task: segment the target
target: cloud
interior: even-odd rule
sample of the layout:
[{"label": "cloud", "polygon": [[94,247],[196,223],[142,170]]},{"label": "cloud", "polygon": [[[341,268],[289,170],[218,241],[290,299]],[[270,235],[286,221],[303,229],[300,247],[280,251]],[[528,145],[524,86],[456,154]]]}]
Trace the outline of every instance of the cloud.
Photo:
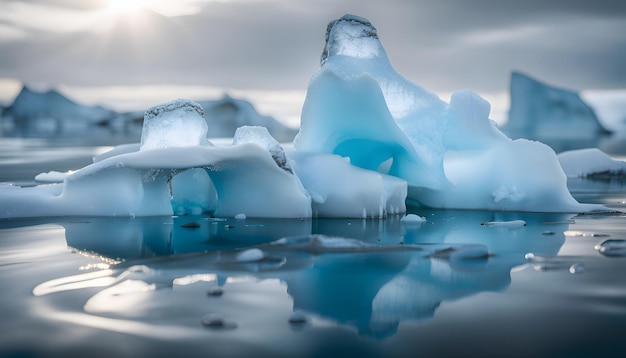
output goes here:
[{"label": "cloud", "polygon": [[[0,32],[14,33],[12,40],[0,41],[0,77],[23,79],[28,82],[82,86],[95,85],[141,85],[160,84],[192,85],[265,90],[304,90],[312,74],[318,69],[327,22],[348,12],[369,18],[376,27],[392,63],[400,73],[427,88],[439,92],[448,92],[462,88],[470,88],[482,93],[500,93],[507,91],[510,71],[520,70],[557,85],[574,89],[597,88],[626,88],[626,70],[622,64],[626,51],[623,35],[626,31],[626,3],[614,1],[492,0],[421,0],[391,0],[383,2],[375,0],[317,1],[289,0],[239,1],[193,1],[186,3],[195,8],[193,14],[170,17],[147,11],[140,17],[98,23],[100,30],[45,31],[0,16]],[[27,2],[30,6],[43,5],[86,14],[102,5],[102,1],[41,0]],[[0,13],[11,4],[26,2],[11,1],[0,4]]]}]

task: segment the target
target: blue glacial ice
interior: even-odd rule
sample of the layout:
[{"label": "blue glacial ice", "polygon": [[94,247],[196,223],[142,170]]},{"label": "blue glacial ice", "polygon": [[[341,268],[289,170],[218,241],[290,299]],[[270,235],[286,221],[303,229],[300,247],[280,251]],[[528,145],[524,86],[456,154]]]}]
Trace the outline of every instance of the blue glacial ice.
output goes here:
[{"label": "blue glacial ice", "polygon": [[53,183],[31,187],[20,187],[9,184],[0,184],[0,218],[51,216],[146,216],[211,213],[219,217],[309,218],[313,217],[381,217],[406,213],[406,203],[434,208],[509,211],[576,212],[607,210],[604,206],[578,203],[567,190],[566,177],[554,151],[542,143],[523,139],[511,140],[489,120],[490,104],[471,90],[460,90],[453,94],[449,103],[397,73],[391,65],[374,26],[366,19],[347,15],[329,23],[319,71],[311,79],[302,112],[300,131],[292,144],[281,145],[261,126],[244,126],[237,129],[231,144],[211,143],[201,104],[183,99],[162,104],[146,110],[140,144],[120,146],[94,159],[94,163],[73,172],[44,174],[38,178]]}]

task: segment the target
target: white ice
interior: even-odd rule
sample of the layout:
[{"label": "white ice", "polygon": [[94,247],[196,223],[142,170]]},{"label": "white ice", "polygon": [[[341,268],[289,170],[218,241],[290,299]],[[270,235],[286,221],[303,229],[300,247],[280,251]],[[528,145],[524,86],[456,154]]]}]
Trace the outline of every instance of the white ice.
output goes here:
[{"label": "white ice", "polygon": [[407,203],[430,207],[513,211],[578,212],[607,209],[602,206],[578,203],[567,190],[565,174],[553,150],[541,143],[522,139],[512,140],[499,131],[489,119],[490,104],[473,91],[462,90],[453,94],[449,103],[398,74],[391,66],[374,27],[366,19],[347,15],[329,24],[320,70],[311,79],[303,108],[301,128],[293,144],[284,149],[264,127],[246,126],[238,128],[231,143],[221,141],[212,143],[201,105],[183,98],[147,109],[140,144],[121,146],[94,158],[94,163],[67,175],[45,174],[40,177],[58,183],[25,188],[0,184],[0,218],[51,216],[141,216],[211,213],[220,217],[308,218],[313,217],[384,217],[390,214],[405,214]]},{"label": "white ice", "polygon": [[403,77],[392,68],[374,28],[366,19],[347,15],[330,23],[328,27],[321,68],[311,79],[302,114],[301,129],[293,144],[297,153],[327,153],[349,158],[351,164],[370,170],[381,172],[404,179],[408,184],[408,202],[429,207],[521,211],[578,212],[604,208],[600,206],[580,204],[570,194],[566,185],[566,178],[552,149],[541,143],[522,139],[512,140],[503,134],[489,119],[490,104],[471,90],[462,90],[453,94],[449,104]]},{"label": "white ice", "polygon": [[585,149],[573,150],[560,153],[558,156],[559,161],[564,171],[568,177],[585,177],[593,175],[626,175],[626,162],[613,159],[607,154],[596,148],[589,148]]}]

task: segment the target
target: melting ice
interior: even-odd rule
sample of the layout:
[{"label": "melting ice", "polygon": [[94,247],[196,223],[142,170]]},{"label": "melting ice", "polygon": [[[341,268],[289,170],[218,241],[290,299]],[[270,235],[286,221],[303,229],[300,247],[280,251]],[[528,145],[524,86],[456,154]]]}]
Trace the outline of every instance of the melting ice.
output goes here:
[{"label": "melting ice", "polygon": [[603,210],[603,206],[577,203],[566,187],[566,177],[554,151],[542,143],[521,139],[511,140],[489,120],[490,104],[473,91],[462,90],[453,94],[449,103],[397,73],[391,65],[374,26],[367,19],[346,15],[329,23],[319,70],[310,81],[301,117],[301,128],[292,146],[282,146],[262,127],[240,127],[231,145],[217,145],[208,141],[202,106],[188,100],[177,100],[149,108],[145,113],[141,144],[119,147],[95,159],[93,164],[67,174],[51,173],[46,179],[62,182],[23,188],[11,185],[0,185],[0,217],[73,216],[147,216],[210,212],[219,217],[237,216],[279,218],[339,217],[383,217],[388,214],[403,214],[407,203],[436,208],[482,209],[510,211],[571,212]]}]

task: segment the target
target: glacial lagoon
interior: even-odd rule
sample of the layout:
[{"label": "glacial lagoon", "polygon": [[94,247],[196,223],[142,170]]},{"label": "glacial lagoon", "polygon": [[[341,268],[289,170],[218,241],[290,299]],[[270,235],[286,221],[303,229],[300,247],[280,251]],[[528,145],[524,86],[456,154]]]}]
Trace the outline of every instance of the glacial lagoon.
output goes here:
[{"label": "glacial lagoon", "polygon": [[[569,179],[568,188],[579,202],[602,204],[618,212],[586,215],[427,209],[408,206],[408,212],[427,218],[425,222],[401,221],[401,215],[391,215],[384,219],[315,219],[299,220],[214,218],[208,215],[134,218],[70,217],[0,220],[0,270],[2,310],[0,356],[14,357],[99,356],[236,356],[275,357],[516,356],[553,357],[622,356],[626,351],[626,279],[626,187],[624,179],[591,180]],[[109,147],[56,140],[1,138],[0,181],[29,185],[37,173],[52,170],[68,170],[82,167]],[[485,225],[522,219],[526,225]]]}]

